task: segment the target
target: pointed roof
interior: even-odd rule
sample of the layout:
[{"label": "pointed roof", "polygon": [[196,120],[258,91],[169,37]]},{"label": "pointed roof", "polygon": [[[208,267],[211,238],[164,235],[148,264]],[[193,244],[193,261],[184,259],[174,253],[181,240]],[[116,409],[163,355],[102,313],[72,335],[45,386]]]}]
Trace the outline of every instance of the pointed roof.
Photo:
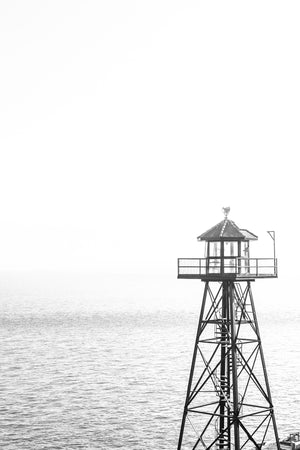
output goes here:
[{"label": "pointed roof", "polygon": [[256,240],[257,236],[245,229],[241,229],[231,220],[225,218],[225,219],[204,233],[197,237],[198,240],[204,240],[208,241],[213,240],[224,240],[228,239],[241,240]]}]

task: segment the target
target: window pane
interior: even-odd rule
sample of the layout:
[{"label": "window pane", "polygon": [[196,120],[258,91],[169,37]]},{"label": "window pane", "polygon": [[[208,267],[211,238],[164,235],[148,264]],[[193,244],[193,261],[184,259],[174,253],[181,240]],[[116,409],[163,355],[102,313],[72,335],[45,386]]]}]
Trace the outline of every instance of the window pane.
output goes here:
[{"label": "window pane", "polygon": [[210,247],[210,257],[214,257],[214,256],[218,257],[221,256],[221,243],[219,242],[211,242],[209,243]]},{"label": "window pane", "polygon": [[241,251],[241,257],[248,258],[249,256],[249,243],[247,240],[246,242],[242,242]]},{"label": "window pane", "polygon": [[225,257],[234,256],[238,256],[238,242],[234,241],[225,241],[224,244],[224,255]]}]

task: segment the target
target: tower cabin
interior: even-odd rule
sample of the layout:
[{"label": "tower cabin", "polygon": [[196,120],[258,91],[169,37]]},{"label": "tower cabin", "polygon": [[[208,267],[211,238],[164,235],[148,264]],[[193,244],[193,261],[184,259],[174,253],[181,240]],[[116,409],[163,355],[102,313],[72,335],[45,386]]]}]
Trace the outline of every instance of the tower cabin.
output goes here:
[{"label": "tower cabin", "polygon": [[[205,258],[178,258],[178,278],[196,279],[221,281],[228,279],[248,280],[258,278],[272,278],[277,277],[277,260],[274,253],[274,258],[250,258],[250,242],[259,239],[256,235],[246,229],[239,228],[233,221],[228,219],[228,211],[224,207],[225,215],[225,219],[214,226],[207,231],[200,235],[197,239],[206,243],[205,248]],[[270,235],[274,241],[274,236]]]}]

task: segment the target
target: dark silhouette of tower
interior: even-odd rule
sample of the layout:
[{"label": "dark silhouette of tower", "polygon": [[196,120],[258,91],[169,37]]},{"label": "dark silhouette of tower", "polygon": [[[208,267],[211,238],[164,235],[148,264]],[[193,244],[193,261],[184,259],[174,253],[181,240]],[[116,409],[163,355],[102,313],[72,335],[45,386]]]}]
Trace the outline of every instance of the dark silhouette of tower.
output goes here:
[{"label": "dark silhouette of tower", "polygon": [[251,286],[257,278],[277,278],[277,261],[275,257],[275,232],[269,232],[274,242],[274,258],[250,258],[250,242],[257,240],[257,236],[245,229],[241,229],[232,221],[228,219],[229,208],[224,208],[225,219],[197,238],[206,243],[205,258],[178,259],[178,278],[193,279],[201,279],[205,284],[188,385],[178,444],[178,450],[212,449],[233,450],[261,449],[267,441],[275,441],[276,449],[280,449],[274,412]]}]

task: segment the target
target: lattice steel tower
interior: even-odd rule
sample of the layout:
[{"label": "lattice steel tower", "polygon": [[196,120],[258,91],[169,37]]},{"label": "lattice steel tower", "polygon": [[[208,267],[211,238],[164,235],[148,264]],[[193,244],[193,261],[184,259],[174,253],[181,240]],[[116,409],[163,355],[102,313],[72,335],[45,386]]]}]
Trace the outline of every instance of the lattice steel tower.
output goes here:
[{"label": "lattice steel tower", "polygon": [[206,258],[178,259],[178,278],[201,279],[205,284],[199,321],[192,361],[177,450],[212,449],[234,450],[249,449],[261,449],[265,443],[275,441],[275,448],[280,449],[275,418],[251,286],[257,278],[277,278],[277,261],[275,257],[275,232],[269,231],[274,243],[274,258],[250,258],[250,241],[257,240],[257,236],[245,229],[241,229],[232,221],[228,219],[229,208],[224,208],[225,219],[197,238],[206,243]]}]

